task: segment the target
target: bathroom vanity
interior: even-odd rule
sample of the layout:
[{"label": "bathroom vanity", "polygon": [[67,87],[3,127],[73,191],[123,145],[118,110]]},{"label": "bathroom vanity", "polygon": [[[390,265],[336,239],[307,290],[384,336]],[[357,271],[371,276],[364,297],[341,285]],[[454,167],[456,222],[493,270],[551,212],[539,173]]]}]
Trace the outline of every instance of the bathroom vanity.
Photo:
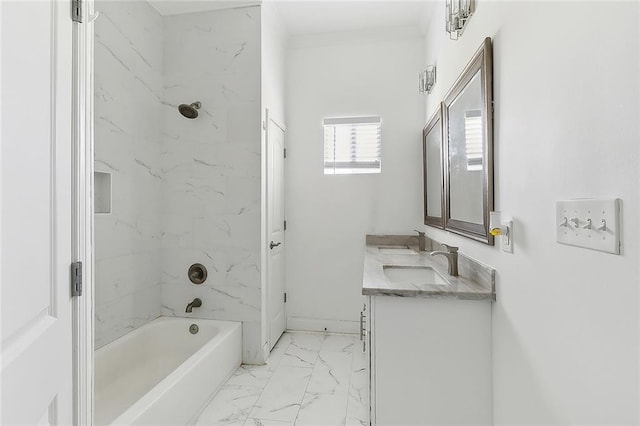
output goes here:
[{"label": "bathroom vanity", "polygon": [[363,291],[366,301],[362,315],[362,330],[363,348],[368,351],[370,363],[370,392],[371,425],[409,424],[492,424],[491,389],[491,305],[495,299],[494,270],[459,253],[459,277],[448,276],[447,259],[440,256],[429,256],[431,249],[441,249],[437,243],[427,240],[426,251],[418,251],[416,236],[367,236],[364,264]]}]

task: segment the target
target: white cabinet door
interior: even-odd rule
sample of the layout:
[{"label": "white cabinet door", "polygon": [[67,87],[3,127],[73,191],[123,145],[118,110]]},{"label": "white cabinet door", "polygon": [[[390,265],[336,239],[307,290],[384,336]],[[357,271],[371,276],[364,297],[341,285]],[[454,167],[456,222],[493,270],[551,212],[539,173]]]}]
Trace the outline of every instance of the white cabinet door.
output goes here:
[{"label": "white cabinet door", "polygon": [[374,349],[375,345],[375,335],[373,329],[373,325],[375,318],[375,309],[372,296],[367,296],[365,304],[365,347],[364,345],[366,359],[368,360],[368,365],[369,385],[367,398],[369,402],[369,424],[376,424],[375,413],[374,409],[375,405],[375,353]]},{"label": "white cabinet door", "polygon": [[491,302],[447,299],[408,298],[377,296],[372,298],[373,330],[373,415],[374,424],[381,425],[415,424],[426,425],[492,424],[491,391]]},{"label": "white cabinet door", "polygon": [[72,424],[72,333],[70,285],[72,198],[72,25],[69,2],[57,0],[44,1],[0,1],[1,76],[0,81],[1,116],[0,121],[0,184],[1,320],[0,425]]}]

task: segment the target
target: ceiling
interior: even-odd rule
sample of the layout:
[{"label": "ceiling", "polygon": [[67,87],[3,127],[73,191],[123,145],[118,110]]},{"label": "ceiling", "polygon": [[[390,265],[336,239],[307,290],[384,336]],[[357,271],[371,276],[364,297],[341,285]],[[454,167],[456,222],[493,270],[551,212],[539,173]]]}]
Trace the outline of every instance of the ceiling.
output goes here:
[{"label": "ceiling", "polygon": [[318,0],[313,1],[307,0],[290,1],[274,0],[290,35],[356,31],[385,27],[398,27],[402,26],[423,27],[430,9],[430,1],[413,1],[397,0],[375,1],[368,0],[348,1]]},{"label": "ceiling", "polygon": [[147,0],[160,14],[164,16],[209,11],[262,4],[262,0],[174,0]]},{"label": "ceiling", "polygon": [[385,27],[418,27],[424,29],[432,11],[435,0],[346,0],[342,1],[330,0],[147,0],[162,15],[170,15],[199,12],[260,4],[266,1],[275,4],[284,23],[288,34],[297,35],[354,31]]}]

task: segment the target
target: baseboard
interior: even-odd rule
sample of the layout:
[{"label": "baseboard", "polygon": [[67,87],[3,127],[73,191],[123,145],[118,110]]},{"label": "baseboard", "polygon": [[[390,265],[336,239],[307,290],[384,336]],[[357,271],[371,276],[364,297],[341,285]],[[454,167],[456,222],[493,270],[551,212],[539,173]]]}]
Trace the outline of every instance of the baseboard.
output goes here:
[{"label": "baseboard", "polygon": [[359,322],[355,321],[327,319],[300,317],[293,317],[289,316],[287,319],[287,330],[304,331],[331,332],[336,333],[359,334]]}]

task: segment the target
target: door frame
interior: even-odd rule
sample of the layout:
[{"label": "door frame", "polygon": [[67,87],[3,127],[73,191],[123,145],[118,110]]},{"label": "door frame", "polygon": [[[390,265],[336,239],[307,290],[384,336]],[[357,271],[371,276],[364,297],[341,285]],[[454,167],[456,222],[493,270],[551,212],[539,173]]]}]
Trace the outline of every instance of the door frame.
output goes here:
[{"label": "door frame", "polygon": [[94,13],[94,0],[82,0],[82,23],[73,22],[73,92],[72,96],[73,108],[73,219],[72,254],[74,261],[80,261],[83,265],[83,289],[82,296],[73,298],[72,306],[73,334],[73,401],[74,425],[93,425],[93,387],[94,315],[93,212],[93,173],[94,165],[93,156],[94,150],[93,117],[94,70],[93,66],[94,28],[93,22],[97,17]]},{"label": "door frame", "polygon": [[[285,151],[287,146],[286,132],[286,126],[282,124],[279,120],[274,119],[271,115],[268,108],[264,108],[265,118],[263,123],[264,137],[264,158],[263,163],[264,171],[263,175],[264,189],[264,198],[263,207],[264,211],[262,247],[263,256],[264,274],[263,284],[264,283],[263,309],[265,313],[262,317],[263,329],[266,334],[266,349],[265,360],[268,355],[273,342],[271,342],[270,322],[269,301],[269,274],[268,267],[269,263],[268,259],[269,253],[267,249],[268,241],[270,240],[269,229],[269,219],[268,212],[269,208],[268,191],[268,173],[267,175],[268,163],[269,135],[268,128],[270,122],[272,122],[285,133],[284,144]],[[285,331],[286,329],[286,314],[285,316]],[[286,280],[285,282],[285,291],[286,289]],[[286,255],[285,257],[285,265],[286,263]]]}]

